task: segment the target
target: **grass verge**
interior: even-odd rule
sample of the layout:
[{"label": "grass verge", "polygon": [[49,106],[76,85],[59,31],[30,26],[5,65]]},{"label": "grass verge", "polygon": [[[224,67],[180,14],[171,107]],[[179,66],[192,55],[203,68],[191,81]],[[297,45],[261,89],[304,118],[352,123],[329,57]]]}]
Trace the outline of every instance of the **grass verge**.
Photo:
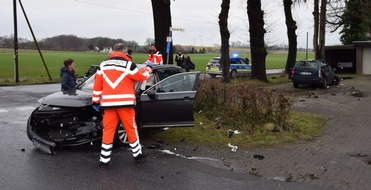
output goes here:
[{"label": "grass verge", "polygon": [[[238,134],[233,134],[231,138],[228,137],[227,132],[228,128],[218,127],[216,122],[208,119],[201,113],[195,113],[195,126],[191,128],[171,128],[167,130],[160,130],[156,129],[144,130],[142,136],[146,138],[161,139],[165,144],[168,143],[172,144],[181,142],[192,145],[193,144],[209,146],[216,148],[220,147],[224,147],[229,143],[237,146],[240,148],[254,148],[272,146],[281,144],[294,143],[303,140],[310,140],[323,134],[323,127],[326,122],[326,118],[320,117],[322,116],[307,113],[291,112],[290,114],[289,121],[291,125],[291,131],[275,132],[268,130],[263,127],[253,132],[247,131],[238,131]],[[234,131],[233,127],[231,130]]]}]

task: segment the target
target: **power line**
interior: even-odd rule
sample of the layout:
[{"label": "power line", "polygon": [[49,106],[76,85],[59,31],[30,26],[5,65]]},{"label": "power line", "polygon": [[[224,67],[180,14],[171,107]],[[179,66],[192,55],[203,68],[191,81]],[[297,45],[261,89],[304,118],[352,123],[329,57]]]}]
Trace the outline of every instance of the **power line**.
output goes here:
[{"label": "power line", "polygon": [[[94,5],[95,6],[108,8],[112,9],[121,10],[125,11],[132,12],[140,14],[152,15],[152,12],[140,11],[128,9],[112,6],[101,4],[78,0],[73,0],[75,1],[84,4]],[[197,23],[201,22],[209,24],[211,24],[211,22],[209,21],[203,21],[190,19],[184,18],[182,18],[172,17],[175,18],[178,20],[182,20],[184,21]]]},{"label": "power line", "polygon": [[147,12],[143,11],[139,11],[127,9],[121,8],[118,7],[105,5],[96,3],[86,2],[88,1],[74,0],[77,2],[84,4],[94,5],[95,6],[109,8],[114,9],[127,11],[136,13],[147,14],[152,15],[152,13]]}]

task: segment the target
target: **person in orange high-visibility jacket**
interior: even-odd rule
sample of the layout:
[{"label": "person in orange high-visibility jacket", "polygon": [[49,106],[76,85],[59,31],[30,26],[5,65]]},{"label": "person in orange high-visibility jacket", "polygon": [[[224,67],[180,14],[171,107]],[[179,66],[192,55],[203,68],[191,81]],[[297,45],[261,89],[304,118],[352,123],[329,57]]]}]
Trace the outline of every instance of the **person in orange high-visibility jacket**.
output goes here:
[{"label": "person in orange high-visibility jacket", "polygon": [[139,161],[145,158],[142,152],[142,148],[139,140],[139,136],[137,130],[134,107],[136,104],[136,99],[134,86],[136,82],[140,82],[146,80],[152,71],[153,63],[147,60],[147,65],[145,68],[139,69],[126,54],[127,48],[123,43],[119,43],[114,46],[114,51],[110,54],[108,59],[100,64],[100,68],[96,73],[92,96],[93,108],[97,111],[104,110],[103,119],[103,133],[100,160],[100,166],[107,167],[110,161],[112,152],[114,135],[119,122],[121,121],[125,129],[128,136],[128,140],[135,161]]},{"label": "person in orange high-visibility jacket", "polygon": [[162,56],[159,51],[158,52],[155,46],[150,46],[149,54],[147,58],[147,61],[150,61],[157,65],[163,65],[163,60]]}]

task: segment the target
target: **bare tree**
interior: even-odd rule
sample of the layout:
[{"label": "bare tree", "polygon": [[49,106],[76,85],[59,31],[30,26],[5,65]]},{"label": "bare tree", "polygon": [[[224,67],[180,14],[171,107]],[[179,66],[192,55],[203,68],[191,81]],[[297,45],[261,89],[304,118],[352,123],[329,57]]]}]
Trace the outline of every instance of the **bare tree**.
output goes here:
[{"label": "bare tree", "polygon": [[247,11],[249,22],[250,41],[252,69],[251,76],[252,79],[257,79],[268,83],[266,72],[266,58],[267,52],[264,41],[264,36],[266,32],[264,28],[264,13],[261,9],[261,0],[247,0]]},{"label": "bare tree", "polygon": [[221,38],[221,54],[220,63],[222,67],[222,71],[223,81],[228,82],[229,80],[229,70],[230,62],[229,49],[229,45],[230,33],[228,29],[228,16],[230,5],[230,0],[223,0],[221,6],[221,11],[219,15],[219,23]]}]

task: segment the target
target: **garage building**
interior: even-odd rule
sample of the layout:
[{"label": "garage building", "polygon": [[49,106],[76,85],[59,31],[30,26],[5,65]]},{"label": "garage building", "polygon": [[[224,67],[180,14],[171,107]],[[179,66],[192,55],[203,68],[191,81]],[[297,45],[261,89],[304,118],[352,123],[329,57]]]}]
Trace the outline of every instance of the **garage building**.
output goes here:
[{"label": "garage building", "polygon": [[354,41],[353,44],[348,45],[334,46],[325,46],[325,60],[334,68],[335,68],[337,73],[360,74],[371,74],[371,41]]}]

